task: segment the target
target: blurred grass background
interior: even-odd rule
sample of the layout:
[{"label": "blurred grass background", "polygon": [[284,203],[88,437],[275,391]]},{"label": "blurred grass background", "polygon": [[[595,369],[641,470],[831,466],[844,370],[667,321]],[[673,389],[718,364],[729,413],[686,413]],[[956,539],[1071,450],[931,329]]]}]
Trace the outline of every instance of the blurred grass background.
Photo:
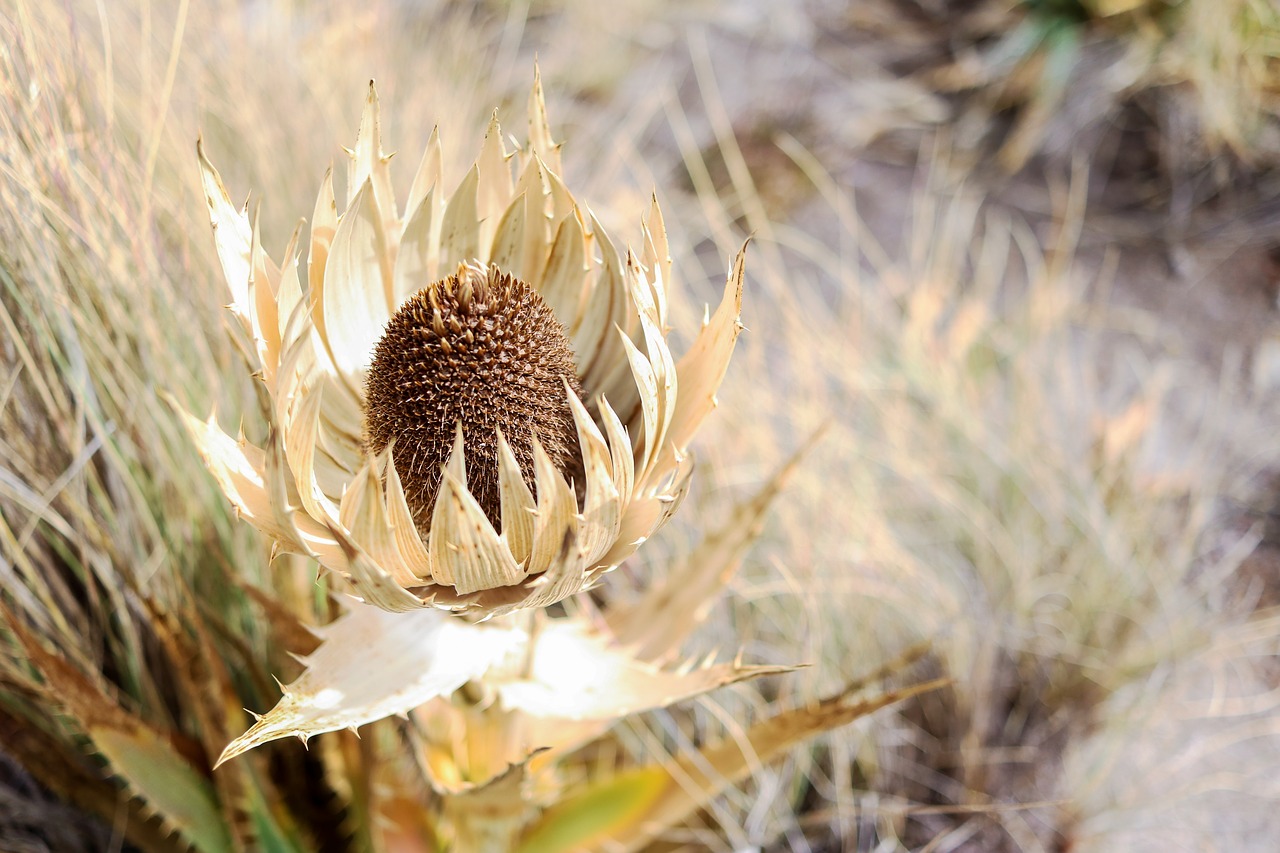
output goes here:
[{"label": "blurred grass background", "polygon": [[[254,386],[224,331],[223,294],[194,159],[199,133],[234,195],[252,189],[273,254],[312,206],[318,179],[353,135],[367,79],[377,78],[397,183],[406,186],[420,146],[438,123],[445,143],[446,182],[459,179],[495,106],[516,134],[536,54],[573,190],[616,234],[632,233],[655,189],[664,208],[680,285],[673,326],[692,329],[744,233],[753,233],[742,339],[716,417],[700,437],[698,487],[671,528],[601,590],[624,599],[684,557],[696,532],[714,524],[825,421],[831,425],[774,509],[762,540],[699,640],[764,663],[813,662],[804,673],[623,724],[617,748],[638,755],[690,746],[770,711],[829,693],[922,640],[932,645],[922,668],[953,685],[863,720],[760,772],[661,847],[722,850],[1270,850],[1280,833],[1280,616],[1280,526],[1276,514],[1280,402],[1280,182],[1280,14],[1268,0],[732,2],[469,2],[39,3],[3,0],[0,11],[0,839],[21,850],[170,849],[177,843],[90,756],[69,692],[125,710],[198,766],[244,724],[237,704],[191,719],[199,672],[257,710],[275,701],[270,677],[297,673],[278,642],[291,623],[264,611],[248,587],[324,612],[305,566],[268,568],[269,547],[234,519],[159,391],[260,432]],[[311,754],[287,743],[215,783],[252,789],[265,774],[315,823],[255,829],[350,849],[360,843],[359,785],[383,777],[345,733]],[[52,685],[32,675],[32,642],[59,651],[77,672]],[[314,762],[342,769],[336,791],[304,789]]]}]

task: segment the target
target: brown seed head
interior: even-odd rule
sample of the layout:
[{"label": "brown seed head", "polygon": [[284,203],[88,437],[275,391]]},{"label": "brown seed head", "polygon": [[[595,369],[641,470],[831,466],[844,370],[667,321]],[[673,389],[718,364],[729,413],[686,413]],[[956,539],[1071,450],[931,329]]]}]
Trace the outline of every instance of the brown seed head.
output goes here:
[{"label": "brown seed head", "polygon": [[367,451],[380,454],[394,439],[392,455],[418,528],[426,531],[459,421],[463,429],[469,490],[497,528],[500,523],[496,430],[501,429],[530,488],[534,489],[533,440],[535,434],[555,467],[571,478],[581,469],[577,435],[564,383],[581,396],[571,347],[562,324],[538,294],[527,285],[491,266],[485,269],[463,264],[454,275],[428,286],[406,301],[392,318],[378,344],[366,381],[365,442]]}]

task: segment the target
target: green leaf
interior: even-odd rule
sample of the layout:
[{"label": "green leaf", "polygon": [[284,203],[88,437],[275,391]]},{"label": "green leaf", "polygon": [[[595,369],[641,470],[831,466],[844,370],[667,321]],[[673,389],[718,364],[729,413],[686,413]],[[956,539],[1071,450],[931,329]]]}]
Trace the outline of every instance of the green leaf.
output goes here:
[{"label": "green leaf", "polygon": [[111,726],[92,726],[85,731],[116,774],[124,780],[128,788],[200,850],[209,853],[232,850],[229,832],[209,782],[175,752],[172,745],[151,729],[139,725],[131,729]]},{"label": "green leaf", "polygon": [[32,664],[42,676],[50,698],[59,702],[85,733],[119,780],[168,826],[178,832],[202,853],[220,853],[233,850],[230,832],[209,779],[182,757],[169,737],[121,707],[93,675],[84,674],[62,656],[50,651],[18,622],[10,624]]},{"label": "green leaf", "polygon": [[647,767],[621,774],[590,788],[585,792],[550,809],[543,815],[533,832],[526,836],[517,849],[517,853],[557,853],[580,850],[606,838],[621,835],[627,827],[635,825],[647,814],[670,781],[667,773],[662,767]]}]

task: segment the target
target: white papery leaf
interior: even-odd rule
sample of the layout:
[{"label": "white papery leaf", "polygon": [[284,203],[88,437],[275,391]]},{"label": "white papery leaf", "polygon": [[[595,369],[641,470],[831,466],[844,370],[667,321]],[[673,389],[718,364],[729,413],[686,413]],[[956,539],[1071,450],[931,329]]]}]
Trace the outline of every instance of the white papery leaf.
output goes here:
[{"label": "white papery leaf", "polygon": [[305,740],[315,734],[355,727],[407,711],[434,698],[448,694],[480,675],[523,644],[528,634],[522,629],[496,624],[472,624],[432,609],[392,614],[375,607],[357,606],[337,621],[317,631],[323,641],[317,651],[303,660],[307,670],[285,690],[285,695],[273,709],[223,751],[219,764],[266,742],[292,735]]},{"label": "white papery leaf", "polygon": [[565,619],[549,622],[536,632],[524,677],[502,681],[487,679],[495,688],[504,707],[539,717],[566,720],[612,720],[652,708],[663,707],[721,686],[756,677],[792,671],[792,666],[746,666],[735,663],[666,669],[638,660],[630,648],[613,643],[609,635],[593,629],[585,620]]}]

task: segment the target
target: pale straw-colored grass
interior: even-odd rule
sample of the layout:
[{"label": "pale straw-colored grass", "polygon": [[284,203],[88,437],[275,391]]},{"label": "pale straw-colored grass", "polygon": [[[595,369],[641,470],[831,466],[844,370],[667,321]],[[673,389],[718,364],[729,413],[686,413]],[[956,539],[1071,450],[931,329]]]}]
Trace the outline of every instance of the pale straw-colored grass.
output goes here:
[{"label": "pale straw-colored grass", "polygon": [[[931,640],[936,672],[954,679],[953,690],[921,698],[919,707],[832,737],[809,770],[824,816],[848,844],[884,843],[898,831],[904,847],[1042,850],[1065,842],[1102,850],[1130,844],[1147,809],[1162,815],[1164,837],[1191,832],[1202,843],[1253,843],[1242,827],[1265,825],[1270,789],[1261,783],[1276,746],[1274,700],[1233,635],[1270,648],[1276,641],[1270,614],[1242,614],[1235,593],[1249,584],[1236,571],[1260,539],[1262,526],[1223,529],[1228,509],[1263,499],[1261,475],[1275,470],[1278,449],[1268,437],[1276,403],[1253,389],[1235,354],[1217,374],[1184,353],[1177,329],[1161,329],[1151,317],[1108,309],[1110,262],[1089,278],[1073,263],[1083,211],[1084,169],[1058,193],[1052,217],[1037,230],[972,189],[946,184],[950,169],[941,159],[923,166],[900,247],[879,247],[858,215],[857,200],[791,139],[781,141],[814,182],[817,198],[803,214],[822,231],[817,235],[757,218],[751,182],[737,178],[713,197],[705,186],[701,211],[741,210],[756,233],[754,300],[738,368],[752,379],[726,389],[708,483],[727,489],[769,467],[821,422],[832,426],[779,507],[716,636],[727,643],[734,634],[759,647],[804,649],[822,663],[800,689],[819,690],[907,643]],[[1233,690],[1254,696],[1239,719],[1207,703],[1197,726],[1182,725],[1172,702],[1234,673]],[[1225,765],[1235,774],[1211,805],[1201,776]],[[1171,731],[1193,737],[1172,760],[1162,751]],[[1151,780],[1133,779],[1133,754],[1151,762]],[[778,798],[795,792],[770,775],[761,788]],[[1123,780],[1130,786],[1122,803],[1105,796]],[[1236,746],[1242,737],[1258,740],[1256,754]]]},{"label": "pale straw-colored grass", "polygon": [[[1258,536],[1222,527],[1223,500],[1255,501],[1258,473],[1275,469],[1274,403],[1254,394],[1230,367],[1217,374],[1179,353],[1174,333],[1100,304],[1109,273],[1088,277],[1074,267],[1083,175],[1059,193],[1048,229],[984,201],[979,188],[953,185],[942,153],[919,170],[907,232],[877,246],[851,192],[795,139],[778,140],[808,182],[794,214],[774,218],[757,192],[696,40],[683,41],[684,21],[716,10],[636,2],[603,19],[591,4],[486,4],[455,12],[396,4],[257,4],[211,9],[201,4],[41,4],[15,0],[0,16],[4,36],[0,180],[0,603],[84,671],[110,670],[111,688],[141,717],[199,737],[170,698],[171,675],[142,661],[152,641],[136,593],[184,607],[195,589],[212,621],[236,630],[219,645],[281,675],[259,612],[229,588],[233,577],[286,595],[287,567],[268,571],[266,546],[235,523],[159,392],[259,431],[256,393],[224,331],[218,268],[198,187],[193,140],[202,132],[230,187],[253,187],[275,253],[313,201],[314,184],[354,129],[363,86],[375,76],[394,134],[411,152],[445,118],[446,181],[458,179],[487,113],[527,87],[534,47],[571,151],[569,182],[609,226],[635,224],[657,187],[688,298],[672,308],[677,328],[710,302],[745,229],[753,232],[743,340],[714,419],[698,444],[700,485],[674,524],[601,592],[622,599],[656,575],[825,423],[826,431],[776,505],[762,539],[699,639],[762,663],[812,662],[810,670],[621,726],[607,749],[638,756],[682,748],[841,687],[923,640],[930,650],[920,671],[953,679],[951,687],[842,729],[718,800],[685,842],[722,851],[771,842],[800,851],[835,833],[849,850],[1122,849],[1159,829],[1242,850],[1249,829],[1274,832],[1275,711],[1253,658],[1275,652],[1275,615],[1238,607],[1236,568]],[[71,736],[33,704],[24,658],[11,632],[0,630],[0,709],[67,750]],[[682,102],[653,45],[692,45],[699,98]],[[240,684],[242,701],[270,706],[270,686]],[[145,849],[163,849],[163,835],[130,823]],[[712,152],[730,181],[717,189],[705,164]],[[672,187],[677,166],[689,173],[693,194]],[[691,113],[705,116],[715,138],[699,138]],[[79,801],[100,810],[109,786]],[[298,566],[298,587],[308,593],[311,567]],[[393,162],[402,185],[414,164]]]}]

